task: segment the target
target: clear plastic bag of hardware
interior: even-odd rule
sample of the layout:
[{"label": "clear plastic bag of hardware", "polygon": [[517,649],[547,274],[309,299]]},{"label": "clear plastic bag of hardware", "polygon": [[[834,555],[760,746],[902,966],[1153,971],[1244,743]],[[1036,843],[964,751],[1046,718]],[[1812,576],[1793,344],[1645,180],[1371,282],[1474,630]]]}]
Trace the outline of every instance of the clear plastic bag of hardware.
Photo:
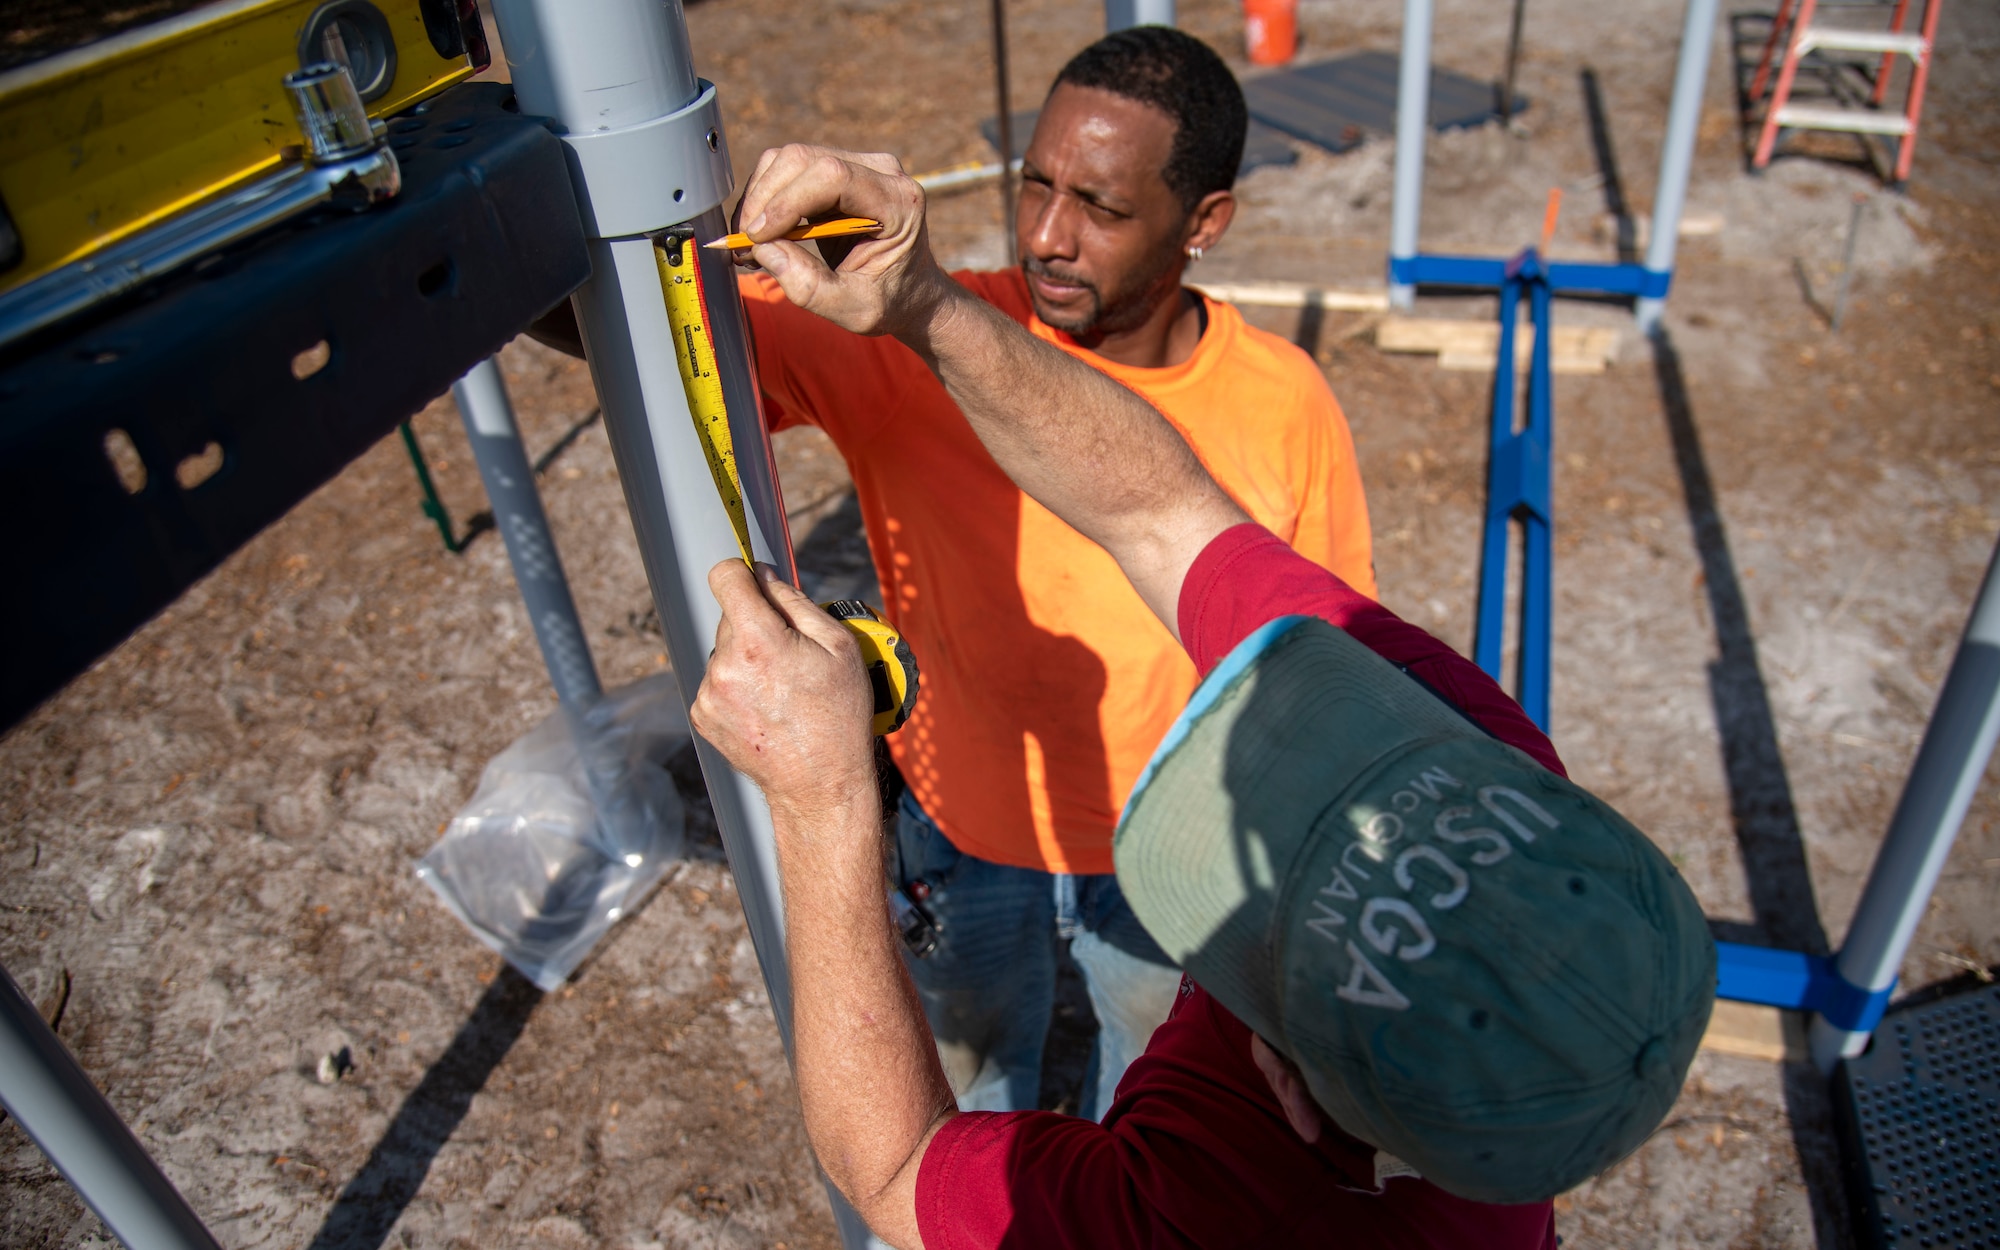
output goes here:
[{"label": "clear plastic bag of hardware", "polygon": [[560,708],[488,762],[475,792],[416,868],[417,875],[478,938],[544,991],[555,989],[580,964],[610,927],[640,904],[684,849],[685,812],[666,762],[691,740],[685,711],[671,673],[663,673],[606,693],[598,704],[583,710]]}]

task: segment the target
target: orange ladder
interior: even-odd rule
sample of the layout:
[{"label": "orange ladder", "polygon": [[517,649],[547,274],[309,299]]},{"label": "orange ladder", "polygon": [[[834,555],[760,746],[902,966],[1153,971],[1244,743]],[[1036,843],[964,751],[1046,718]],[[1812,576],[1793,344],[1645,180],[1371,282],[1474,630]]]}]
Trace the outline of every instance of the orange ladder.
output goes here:
[{"label": "orange ladder", "polygon": [[[1821,129],[1890,136],[1896,141],[1896,160],[1892,184],[1900,185],[1909,177],[1942,0],[1925,0],[1921,34],[1904,33],[1911,0],[1897,0],[1888,31],[1870,31],[1815,26],[1812,22],[1819,0],[1782,0],[1747,95],[1752,108],[1762,100],[1778,44],[1790,35],[1766,112],[1751,167],[1759,171],[1769,165],[1780,129]],[[1881,53],[1868,108],[1798,105],[1788,101],[1799,65],[1807,53],[1816,50]],[[1882,111],[1895,56],[1910,57],[1912,73],[1902,113]]]}]

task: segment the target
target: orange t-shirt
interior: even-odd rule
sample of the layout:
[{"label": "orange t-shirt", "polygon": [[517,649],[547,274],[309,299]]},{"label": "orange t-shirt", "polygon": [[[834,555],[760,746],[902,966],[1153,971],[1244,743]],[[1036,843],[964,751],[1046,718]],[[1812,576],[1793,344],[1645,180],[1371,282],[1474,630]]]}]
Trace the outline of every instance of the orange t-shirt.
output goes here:
[{"label": "orange t-shirt", "polygon": [[[852,472],[888,619],[909,638],[919,666],[922,690],[909,723],[887,741],[915,797],[960,850],[992,862],[1061,872],[1110,873],[1114,825],[1133,783],[1198,682],[1194,666],[1103,550],[1017,490],[986,452],[945,390],[917,355],[892,339],[858,337],[789,304],[774,281],[758,274],[741,280],[770,427],[810,422],[830,435]],[[955,274],[960,282],[1031,330],[1136,391],[1174,422],[1218,481],[1264,526],[1362,592],[1375,594],[1369,524],[1350,431],[1316,364],[1293,344],[1247,325],[1233,307],[1209,300],[1209,323],[1189,361],[1153,370],[1105,361],[1034,318],[1023,276],[1011,271]]]}]

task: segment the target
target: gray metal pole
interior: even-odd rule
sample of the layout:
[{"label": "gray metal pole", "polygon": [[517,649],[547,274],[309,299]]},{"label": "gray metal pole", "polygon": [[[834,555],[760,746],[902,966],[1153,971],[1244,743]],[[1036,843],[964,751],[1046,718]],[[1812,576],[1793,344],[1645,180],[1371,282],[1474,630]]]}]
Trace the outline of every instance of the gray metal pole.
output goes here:
[{"label": "gray metal pole", "polygon": [[[1877,993],[1892,986],[2000,735],[2000,548],[1996,548],[1951,668],[1835,965],[1848,983]],[[1809,1031],[1812,1056],[1822,1071],[1830,1072],[1840,1058],[1859,1055],[1870,1034],[1843,1030],[1816,1016]]]},{"label": "gray metal pole", "polygon": [[654,845],[656,831],[648,825],[649,813],[632,792],[628,762],[622,750],[607,741],[587,713],[602,698],[602,687],[535,482],[535,477],[496,361],[488,358],[453,385],[453,393],[520,592],[585,773],[600,831],[610,851],[635,868]]},{"label": "gray metal pole", "polygon": [[1512,115],[1521,39],[1524,23],[1525,0],[1514,0],[1510,25],[1506,57],[1497,104],[1500,120],[1504,126],[1510,122]]},{"label": "gray metal pole", "polygon": [[535,483],[535,479],[498,366],[491,358],[475,366],[452,389],[494,516],[558,698],[567,706],[587,708],[598,701],[603,692]]},{"label": "gray metal pole", "polygon": [[1148,25],[1174,26],[1176,22],[1176,0],[1104,0],[1106,33],[1137,26]]},{"label": "gray metal pole", "polygon": [[1008,41],[1005,19],[1005,0],[989,0],[992,55],[994,69],[997,107],[997,126],[1001,159],[999,183],[1002,211],[1002,229],[1006,254],[1011,264],[1018,260],[1014,162],[1015,157],[1008,52]]},{"label": "gray metal pole", "polygon": [[[589,233],[594,276],[572,299],[678,686],[693,701],[721,615],[705,579],[714,563],[739,555],[735,535],[709,474],[678,372],[650,232],[691,221],[704,238],[725,233],[720,203],[729,191],[727,169],[715,174],[711,157],[727,158],[718,127],[684,136],[672,126],[700,97],[680,4],[649,0],[495,0],[492,5],[522,111],[553,118],[567,138]],[[790,540],[749,361],[748,338],[729,256],[701,250],[701,263],[755,555],[795,580]],[[791,1046],[791,997],[771,821],[762,794],[698,737],[697,752],[781,1036]],[[689,195],[634,196],[667,166],[687,170]],[[829,1186],[836,1221],[847,1246],[865,1245],[868,1231],[843,1200]],[[650,154],[618,146],[663,132],[672,140]],[[585,150],[609,140],[614,159],[600,160]],[[651,204],[652,216],[635,218],[633,204]],[[720,188],[703,189],[702,177],[719,177]]]},{"label": "gray metal pole", "polygon": [[[1644,266],[1656,278],[1672,277],[1680,222],[1686,199],[1716,21],[1717,0],[1688,0],[1653,208],[1650,237]],[[1650,335],[1658,329],[1666,297],[1641,296],[1636,303],[1635,314],[1640,331]]]},{"label": "gray metal pole", "polygon": [[132,1250],[220,1250],[216,1240],[4,968],[0,968],[0,1102],[116,1237]]},{"label": "gray metal pole", "polygon": [[[1405,0],[1398,86],[1390,252],[1391,265],[1417,256],[1421,208],[1423,173],[1428,122],[1428,105],[1433,11],[1433,0]],[[1415,285],[1391,279],[1388,298],[1392,307],[1404,311],[1414,306]]]}]

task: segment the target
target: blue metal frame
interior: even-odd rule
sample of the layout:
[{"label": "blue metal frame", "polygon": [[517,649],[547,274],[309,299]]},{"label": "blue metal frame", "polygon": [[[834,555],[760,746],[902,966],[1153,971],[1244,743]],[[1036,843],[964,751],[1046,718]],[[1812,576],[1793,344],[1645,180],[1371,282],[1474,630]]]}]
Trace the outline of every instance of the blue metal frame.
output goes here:
[{"label": "blue metal frame", "polygon": [[[1544,280],[1554,293],[1570,295],[1606,295],[1665,299],[1672,281],[1672,271],[1654,271],[1637,264],[1615,264],[1592,262],[1544,262],[1536,260]],[[1422,254],[1415,257],[1389,260],[1389,275],[1392,284],[1485,288],[1498,288],[1504,284],[1508,270],[1522,258],[1509,259]]]},{"label": "blue metal frame", "polygon": [[[1520,523],[1525,548],[1516,693],[1523,710],[1544,732],[1548,730],[1552,583],[1550,459],[1552,412],[1549,323],[1551,290],[1546,269],[1533,248],[1506,262],[1479,262],[1481,271],[1499,269],[1500,331],[1491,416],[1487,494],[1473,660],[1498,682],[1501,678],[1507,555],[1514,523]],[[1527,295],[1536,332],[1531,354],[1525,420],[1515,429],[1515,381],[1518,304]]]},{"label": "blue metal frame", "polygon": [[[1544,731],[1548,730],[1552,610],[1552,448],[1551,301],[1555,293],[1664,296],[1671,274],[1656,274],[1637,265],[1545,262],[1533,248],[1509,259],[1422,255],[1391,265],[1392,280],[1420,285],[1497,289],[1499,297],[1500,332],[1490,427],[1488,482],[1474,647],[1474,662],[1500,681],[1507,559],[1513,524],[1522,526],[1524,547],[1517,691],[1522,710]],[[1840,1030],[1871,1031],[1883,1015],[1895,986],[1873,993],[1842,978],[1830,957],[1718,941],[1718,997],[1817,1013]],[[1516,340],[1519,302],[1527,297],[1535,333],[1524,421],[1515,429]]]},{"label": "blue metal frame", "polygon": [[[1507,553],[1514,523],[1521,524],[1524,544],[1521,632],[1516,688],[1523,710],[1545,733],[1549,727],[1552,576],[1550,460],[1553,416],[1550,359],[1550,300],[1556,294],[1664,298],[1673,275],[1632,264],[1545,261],[1532,247],[1510,259],[1424,254],[1390,261],[1390,280],[1396,284],[1496,289],[1500,296],[1501,333],[1492,405],[1488,483],[1474,647],[1474,661],[1498,682],[1501,672]],[[1519,301],[1527,296],[1537,337],[1531,353],[1526,419],[1515,429],[1515,339]]]},{"label": "blue metal frame", "polygon": [[1896,987],[1892,985],[1873,993],[1844,979],[1837,970],[1833,958],[1791,951],[1718,941],[1718,998],[1817,1012],[1833,1026],[1844,1031],[1870,1032],[1880,1020]]}]

